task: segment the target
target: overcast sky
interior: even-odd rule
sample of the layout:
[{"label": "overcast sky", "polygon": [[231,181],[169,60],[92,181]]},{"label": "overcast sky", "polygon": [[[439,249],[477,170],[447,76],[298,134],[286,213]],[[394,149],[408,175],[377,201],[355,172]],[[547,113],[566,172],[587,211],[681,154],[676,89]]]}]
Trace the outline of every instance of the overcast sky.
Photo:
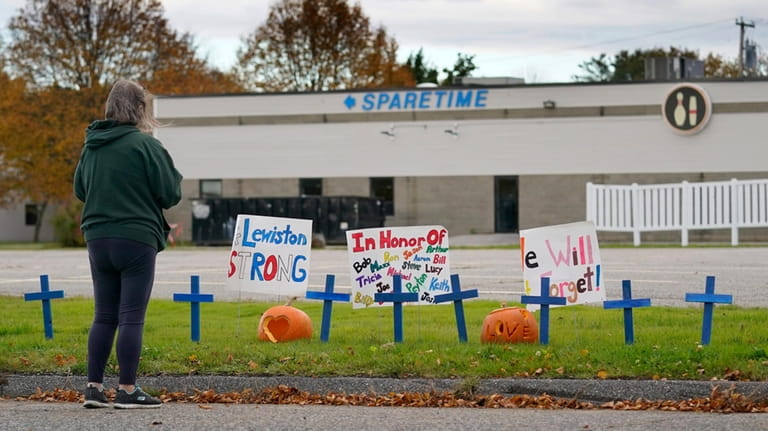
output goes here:
[{"label": "overcast sky", "polygon": [[[741,17],[746,21],[755,23],[755,28],[746,28],[746,37],[757,42],[760,54],[768,50],[768,0],[442,0],[360,0],[363,10],[375,27],[381,25],[399,42],[401,62],[421,47],[429,63],[440,70],[452,67],[459,53],[474,55],[474,64],[479,67],[472,76],[508,76],[524,78],[528,83],[569,82],[574,74],[580,74],[579,64],[603,53],[611,55],[623,49],[668,48],[672,46],[698,50],[702,58],[711,51],[732,60],[738,56],[739,28],[735,21]],[[193,33],[201,50],[213,64],[226,69],[233,65],[241,37],[251,33],[266,20],[269,7],[276,0],[162,0],[166,13],[174,29]],[[25,4],[26,0],[0,0],[0,24],[5,28],[11,15]]]}]

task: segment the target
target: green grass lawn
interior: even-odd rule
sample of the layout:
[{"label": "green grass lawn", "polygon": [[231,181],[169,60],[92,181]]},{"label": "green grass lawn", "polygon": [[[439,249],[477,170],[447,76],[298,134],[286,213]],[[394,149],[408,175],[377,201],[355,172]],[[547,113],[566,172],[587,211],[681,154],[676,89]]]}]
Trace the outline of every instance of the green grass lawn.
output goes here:
[{"label": "green grass lawn", "polygon": [[[634,310],[635,345],[625,345],[622,310],[605,310],[598,306],[575,306],[551,309],[550,344],[484,344],[479,341],[483,318],[500,304],[494,301],[472,300],[464,302],[469,342],[459,343],[452,305],[404,306],[404,342],[394,343],[392,307],[354,311],[349,304],[335,303],[329,343],[319,341],[322,303],[317,301],[298,301],[295,306],[307,312],[315,325],[313,339],[275,344],[258,340],[257,327],[261,314],[276,303],[201,303],[201,342],[190,341],[190,305],[164,300],[153,300],[148,310],[140,369],[142,375],[172,374],[275,375],[499,378],[506,377],[674,379],[730,379],[767,380],[768,372],[768,309],[715,306],[711,345],[701,346],[702,307],[681,308],[653,307]],[[45,340],[40,302],[6,296],[0,298],[0,373],[50,373],[82,375],[86,374],[87,335],[92,317],[92,300],[79,298],[52,300],[54,339]],[[113,354],[108,367],[108,374],[117,373]]]}]

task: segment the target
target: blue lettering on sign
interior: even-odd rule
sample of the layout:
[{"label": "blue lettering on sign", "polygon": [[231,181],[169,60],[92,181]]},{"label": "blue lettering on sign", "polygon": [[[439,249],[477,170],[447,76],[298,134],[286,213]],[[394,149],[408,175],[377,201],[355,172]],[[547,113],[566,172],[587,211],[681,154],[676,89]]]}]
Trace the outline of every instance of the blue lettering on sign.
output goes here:
[{"label": "blue lettering on sign", "polygon": [[466,109],[487,108],[488,89],[471,89],[469,90],[442,90],[387,92],[374,92],[362,94],[359,105],[357,96],[347,95],[342,102],[350,110],[358,108],[364,111],[387,111],[410,110],[451,109]]}]

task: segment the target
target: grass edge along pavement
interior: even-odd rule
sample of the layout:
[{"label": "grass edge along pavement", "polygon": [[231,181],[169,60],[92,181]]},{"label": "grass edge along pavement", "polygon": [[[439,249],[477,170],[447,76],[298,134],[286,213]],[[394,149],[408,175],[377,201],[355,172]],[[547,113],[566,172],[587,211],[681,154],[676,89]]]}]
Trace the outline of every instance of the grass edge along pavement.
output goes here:
[{"label": "grass edge along pavement", "polygon": [[[627,386],[636,387],[641,386],[645,383],[657,384],[667,382],[674,385],[674,387],[689,385],[708,384],[708,382],[702,381],[690,381],[674,382],[670,380],[665,380],[665,377],[661,377],[656,380],[613,380],[617,377],[612,373],[606,373],[608,378],[604,379],[605,375],[598,374],[590,379],[585,380],[557,378],[553,380],[555,383],[555,389],[564,387],[562,386],[570,387],[571,383],[580,385],[583,384],[599,384],[603,389],[610,386],[614,382],[620,383],[622,387]],[[521,379],[511,378],[490,379],[486,378],[480,378],[476,381],[477,385],[477,393],[480,393],[488,380],[496,380],[504,382],[505,387],[515,381],[522,381],[524,385],[531,384],[538,388],[547,386],[543,383],[553,379],[542,378],[542,376],[552,375],[552,367],[544,367],[541,374],[537,368],[530,376],[536,378],[525,378]],[[248,376],[238,377],[217,375],[197,376],[177,376],[165,376],[165,378],[176,381],[199,377],[207,379],[214,379],[218,384],[221,383],[219,379],[233,378],[238,380],[261,379],[268,378],[271,376]],[[718,306],[717,310],[718,312],[715,317],[715,332],[717,335],[722,328],[726,328],[730,333],[734,328],[723,326],[721,323],[723,319],[730,322],[736,320],[731,313],[732,309],[727,307],[722,308],[723,314],[719,311],[722,309]],[[739,369],[736,368],[731,370],[724,370],[718,375],[721,377],[712,377],[711,370],[701,370],[703,373],[693,378],[705,379],[709,378],[720,379],[725,378],[730,380],[737,379],[742,379],[745,377],[738,374]],[[562,340],[559,340],[555,337],[551,346],[544,348],[542,348],[540,356],[545,358],[557,352],[555,351],[562,347]],[[756,338],[763,341],[754,342],[755,347],[751,353],[751,359],[760,361],[765,357],[764,353],[761,353],[759,346],[765,346],[763,335]],[[458,385],[464,387],[473,387],[476,385],[471,381],[477,378],[476,376],[472,376],[462,379],[452,379],[451,381],[453,385]],[[751,389],[754,382],[737,382],[738,387],[735,389],[743,393],[755,393]],[[418,337],[414,340],[413,333],[406,333],[406,339],[404,344],[410,344],[420,348],[419,343],[423,344],[423,340]],[[571,316],[566,313],[566,316],[560,316],[561,319],[565,318],[566,323],[570,323],[571,317],[573,317],[573,323],[590,323],[590,319],[575,316]],[[391,318],[391,315],[389,320],[385,317],[378,320],[385,321],[382,326],[386,328],[383,332],[385,336],[381,338],[386,338],[387,333],[391,340],[391,324],[387,323]],[[695,322],[690,322],[686,325],[682,326],[693,326],[699,328],[701,327],[700,316],[701,312],[699,310],[697,313],[699,317],[692,320]],[[638,327],[638,337],[640,340],[638,344],[642,345],[644,341],[648,341],[646,334]],[[491,352],[490,353],[486,352],[486,356],[481,359],[486,360],[498,361],[499,357],[494,357],[495,353]],[[334,381],[338,379],[334,377],[327,377],[322,379],[312,378],[308,378],[313,381]],[[71,358],[57,353],[57,361],[67,362]],[[394,379],[401,382],[408,382],[408,384],[412,386],[414,382],[414,378],[407,378],[403,379]],[[580,398],[578,399],[584,399],[586,392],[584,389],[578,389],[576,393]],[[664,342],[652,345],[655,349],[664,351]],[[381,342],[384,340],[373,339],[373,336],[371,340],[370,348],[377,348],[375,342]],[[719,390],[722,391],[724,386],[720,386],[726,382],[718,380],[714,382]],[[378,346],[381,351],[390,348],[387,342]],[[37,316],[35,320],[39,327],[39,301],[36,306]],[[293,378],[291,376],[281,375],[279,376],[273,376],[281,380]],[[31,378],[38,379],[44,376],[28,376],[19,376],[28,380]],[[70,375],[69,379],[78,379],[77,375],[71,376],[72,369],[67,371]],[[713,344],[720,345],[722,340],[716,337]],[[581,336],[582,340],[588,337],[587,332],[582,332]],[[380,381],[385,380],[390,380],[390,379],[378,377],[372,380]],[[741,326],[736,328],[741,331],[745,331],[745,326],[743,323]],[[686,343],[684,350],[690,354],[691,352],[687,350],[690,339]],[[206,329],[203,328],[204,344],[206,341]],[[188,304],[182,313],[188,315]],[[188,358],[190,363],[197,361],[191,356]],[[428,379],[432,384],[439,379],[432,378]],[[748,389],[742,390],[744,383],[750,386]],[[702,349],[706,351],[713,351],[713,348],[709,347]],[[211,358],[206,358],[201,355],[201,360],[207,361]],[[188,334],[188,318],[185,330],[186,334]],[[470,326],[470,334],[473,335],[474,333],[473,329]],[[509,353],[511,349],[505,349],[504,354]],[[746,323],[746,330],[749,331],[750,325]],[[620,312],[613,312],[612,314],[620,316]],[[644,318],[648,318],[648,314],[641,314]],[[726,339],[731,340],[732,336],[728,335]],[[617,335],[616,334],[607,334],[608,337]],[[11,376],[13,382],[17,376]],[[514,391],[515,386],[508,387]],[[253,331],[256,329],[252,327],[248,330]],[[0,322],[0,331],[2,331],[2,325]],[[663,351],[658,357],[663,357]],[[566,325],[567,328],[574,329],[568,325]],[[54,313],[58,318],[58,312]],[[587,358],[592,354],[586,354]],[[408,375],[404,375],[401,377],[409,377]],[[299,307],[304,308],[304,304]],[[554,312],[556,317],[558,312]],[[207,320],[203,324],[205,327]],[[38,334],[42,332],[38,329]],[[764,321],[764,318],[758,319]],[[453,341],[455,341],[455,332]],[[690,378],[690,376],[685,376],[686,378]],[[372,379],[363,379],[367,381]],[[604,393],[602,389],[599,392]],[[692,332],[696,333],[697,329]],[[533,363],[534,366],[539,364]],[[613,328],[614,332],[617,328]],[[422,350],[420,353],[426,352]],[[718,356],[721,352],[717,352]],[[289,357],[287,361],[291,361]],[[595,364],[599,364],[598,360]],[[613,322],[614,327],[616,322]],[[768,365],[768,364],[763,363],[763,365]],[[155,378],[153,377],[145,377],[148,378]],[[249,323],[252,325],[253,321]],[[538,349],[536,352],[540,352]],[[200,387],[205,387],[201,385]],[[669,393],[669,391],[664,392]]]},{"label": "grass edge along pavement", "polygon": [[[202,310],[202,341],[197,343],[189,341],[189,305],[165,300],[152,300],[149,310],[140,373],[147,375],[284,375],[329,377],[344,376],[446,378],[460,376],[464,378],[596,378],[709,380],[713,379],[765,381],[768,375],[768,330],[764,324],[768,310],[722,306],[716,308],[712,346],[698,346],[701,312],[697,307],[678,308],[658,307],[636,310],[637,343],[624,346],[621,311],[601,310],[591,305],[552,309],[552,343],[546,346],[531,344],[509,345],[483,344],[479,342],[479,329],[486,314],[499,305],[495,301],[475,300],[465,302],[465,311],[470,337],[468,343],[458,343],[451,307],[405,307],[405,341],[392,344],[392,309],[359,310],[337,307],[329,343],[317,342],[317,326],[312,340],[276,344],[259,342],[255,329],[260,315],[271,303],[209,303]],[[31,304],[14,297],[5,297],[0,306],[4,318],[0,326],[0,335],[9,342],[0,346],[0,372],[34,374],[49,373],[75,375],[85,374],[85,342],[92,312],[91,300],[74,298],[57,300],[54,316],[56,331],[54,339],[45,340],[42,335],[39,303]],[[318,302],[302,302],[298,304],[316,323],[322,307]],[[108,371],[115,373],[113,357]]]},{"label": "grass edge along pavement", "polygon": [[[741,379],[738,369],[725,372],[713,381],[674,381],[658,377],[654,380],[609,379],[599,371],[590,379],[543,378],[554,373],[546,364],[560,355],[558,345],[565,349],[572,348],[564,331],[576,322],[599,330],[606,324],[620,326],[619,320],[594,307],[580,306],[557,309],[554,314],[552,345],[483,345],[478,342],[479,335],[474,330],[469,342],[457,345],[454,332],[435,339],[424,334],[433,331],[428,314],[416,307],[406,308],[406,319],[419,319],[426,326],[420,333],[406,332],[405,343],[391,344],[390,320],[381,315],[367,316],[387,328],[369,335],[374,340],[357,347],[350,346],[354,339],[337,335],[341,342],[321,344],[317,341],[274,344],[254,341],[258,311],[272,304],[249,303],[245,305],[242,332],[237,338],[247,343],[247,348],[264,351],[277,350],[276,355],[260,359],[277,365],[265,375],[222,375],[212,370],[187,369],[187,375],[165,375],[157,369],[141,377],[142,385],[163,394],[165,401],[187,402],[328,403],[333,402],[364,405],[475,406],[561,408],[621,408],[737,412],[768,412],[765,382],[727,382],[719,379]],[[419,356],[433,357],[442,341],[465,348],[454,356],[470,355],[469,371],[473,362],[503,363],[501,356],[508,355],[507,363],[530,361],[536,369],[525,378],[495,378],[487,374],[458,378],[419,378],[407,373],[389,377],[299,376],[300,369],[289,370],[302,351],[317,347],[343,352],[340,360],[356,356],[356,351],[392,354],[404,362],[417,360]],[[62,348],[84,340],[90,313],[81,309],[90,306],[91,300],[69,298],[56,316],[67,322],[54,339],[43,341],[40,326],[28,323],[0,330],[4,336],[12,336],[14,331],[32,340],[28,349],[48,350],[51,362],[58,365],[58,375],[8,375],[8,385],[0,385],[3,395],[24,396],[28,399],[79,401],[77,388],[84,387],[85,379],[77,369],[75,356],[60,352]],[[151,327],[147,332],[149,343],[155,343],[162,332],[168,340],[188,337],[183,304],[154,299],[150,309],[161,315],[178,316],[163,327]],[[189,366],[201,368],[201,362],[219,359],[223,364],[231,360],[210,352],[210,348],[226,349],[208,344],[205,329],[202,343],[179,341],[170,348]],[[732,313],[763,313],[761,309],[740,309],[730,306],[718,310],[718,322],[725,331],[735,331]],[[476,326],[485,311],[496,305],[493,301],[468,302],[469,327]],[[714,346],[698,347],[689,352],[723,354],[716,345],[732,342],[744,344],[743,338],[715,337]],[[29,304],[17,301],[3,312],[6,322],[14,315],[40,316],[26,308]],[[621,344],[621,331],[614,331],[612,347],[646,354],[649,346]],[[348,317],[339,321],[356,327],[367,320],[350,311]],[[673,326],[694,326],[701,312],[688,310],[687,323],[674,322]],[[760,349],[746,351],[765,368],[768,364]],[[320,306],[315,303],[300,303],[316,320]],[[590,322],[591,316],[607,316],[609,322]],[[577,353],[583,360],[594,355],[583,349]],[[652,345],[650,352],[663,352],[663,346]],[[149,316],[148,321],[162,321],[162,316]],[[321,352],[315,352],[304,359],[322,357]],[[752,315],[750,321],[764,321],[764,317]],[[590,331],[584,330],[580,339],[590,338]],[[209,315],[210,325],[222,323]],[[228,355],[241,355],[243,351],[230,350]],[[693,328],[687,335],[695,338],[697,331]],[[679,309],[663,310],[657,310],[679,314]],[[222,305],[231,311],[237,304]],[[310,376],[318,371],[304,370]],[[10,372],[4,364],[2,374]],[[605,403],[600,405],[588,404],[593,401]],[[596,370],[601,359],[595,358]],[[151,358],[151,348],[144,353]],[[12,297],[2,304],[14,302]],[[415,355],[407,355],[415,347]],[[362,397],[348,394],[369,394]],[[764,346],[766,334],[761,337]]]}]

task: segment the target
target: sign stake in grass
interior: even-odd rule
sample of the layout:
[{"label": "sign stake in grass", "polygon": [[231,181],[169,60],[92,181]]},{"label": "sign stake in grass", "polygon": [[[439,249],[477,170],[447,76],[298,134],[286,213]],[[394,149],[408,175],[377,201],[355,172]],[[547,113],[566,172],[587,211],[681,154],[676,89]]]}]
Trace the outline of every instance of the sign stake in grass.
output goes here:
[{"label": "sign stake in grass", "polygon": [[647,307],[651,305],[651,301],[649,298],[641,299],[633,299],[631,293],[631,280],[623,280],[622,283],[623,299],[619,300],[603,301],[604,309],[611,309],[624,308],[624,318],[625,344],[630,345],[634,343],[633,310],[636,307]]},{"label": "sign stake in grass", "polygon": [[463,304],[462,300],[477,297],[479,292],[475,289],[461,292],[460,282],[458,274],[452,274],[450,278],[452,289],[452,293],[435,296],[435,303],[439,303],[453,301],[456,319],[459,341],[465,343],[468,341]]},{"label": "sign stake in grass", "polygon": [[198,343],[200,339],[200,302],[213,302],[214,298],[214,294],[199,294],[200,289],[199,276],[197,275],[191,275],[191,293],[173,293],[173,300],[176,302],[190,302],[191,308],[191,340]]},{"label": "sign stake in grass", "polygon": [[549,341],[549,305],[566,305],[566,297],[549,297],[550,285],[550,277],[541,277],[540,296],[523,295],[520,301],[524,304],[536,304],[540,305],[540,320],[539,324],[540,328],[539,334],[540,344],[547,345]]},{"label": "sign stake in grass", "polygon": [[401,276],[397,275],[393,275],[393,293],[376,293],[373,299],[377,302],[392,302],[393,306],[394,334],[395,342],[400,343],[403,339],[403,329],[402,322],[403,318],[402,313],[402,302],[414,302],[418,301],[418,293],[404,293],[401,291],[402,287],[402,283]]},{"label": "sign stake in grass", "polygon": [[321,330],[320,338],[322,342],[327,342],[329,338],[333,301],[350,302],[351,294],[334,293],[335,274],[327,274],[326,277],[325,292],[307,291],[306,294],[306,298],[309,299],[323,300],[323,308]]},{"label": "sign stake in grass", "polygon": [[722,294],[714,294],[715,284],[715,276],[707,276],[706,281],[705,294],[691,293],[685,293],[685,302],[700,302],[704,303],[703,323],[702,328],[701,345],[710,345],[713,315],[713,303],[732,304],[732,295]]},{"label": "sign stake in grass", "polygon": [[42,304],[44,329],[46,339],[53,339],[53,333],[52,312],[50,300],[64,297],[64,290],[50,291],[49,288],[49,284],[48,275],[41,275],[40,278],[41,288],[40,292],[25,293],[24,296],[25,301],[41,300]]}]

